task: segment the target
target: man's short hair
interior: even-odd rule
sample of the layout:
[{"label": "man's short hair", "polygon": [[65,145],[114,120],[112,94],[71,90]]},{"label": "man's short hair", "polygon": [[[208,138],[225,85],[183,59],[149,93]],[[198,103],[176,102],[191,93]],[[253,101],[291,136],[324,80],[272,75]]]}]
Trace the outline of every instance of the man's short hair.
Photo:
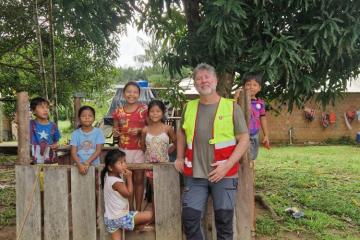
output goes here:
[{"label": "man's short hair", "polygon": [[40,104],[47,103],[45,104],[50,105],[48,100],[45,99],[41,97],[37,97],[33,98],[30,102],[30,107],[31,111],[34,111],[38,105],[42,105]]},{"label": "man's short hair", "polygon": [[244,80],[243,78],[243,83],[244,85],[248,82],[252,80],[255,80],[261,87],[262,81],[262,75],[260,74],[256,74],[253,73],[245,75]]},{"label": "man's short hair", "polygon": [[212,74],[216,77],[217,75],[216,76],[216,71],[214,67],[206,63],[201,63],[199,64],[194,68],[192,77],[193,77],[194,81],[195,79],[195,78],[198,72],[202,70],[206,70]]}]

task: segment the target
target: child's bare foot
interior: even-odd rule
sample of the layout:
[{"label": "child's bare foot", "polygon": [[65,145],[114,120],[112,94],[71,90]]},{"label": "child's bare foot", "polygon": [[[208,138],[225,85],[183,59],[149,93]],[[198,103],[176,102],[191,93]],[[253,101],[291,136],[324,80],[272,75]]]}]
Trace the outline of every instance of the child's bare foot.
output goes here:
[{"label": "child's bare foot", "polygon": [[151,231],[154,230],[154,225],[150,223],[146,224],[144,224],[136,225],[134,230],[141,232]]}]

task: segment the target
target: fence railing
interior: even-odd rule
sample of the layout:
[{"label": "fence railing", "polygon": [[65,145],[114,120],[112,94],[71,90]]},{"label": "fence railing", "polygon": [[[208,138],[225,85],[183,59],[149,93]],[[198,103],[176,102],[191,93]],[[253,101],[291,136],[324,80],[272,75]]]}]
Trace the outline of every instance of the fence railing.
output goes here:
[{"label": "fence railing", "polygon": [[[84,240],[111,239],[110,235],[106,233],[103,223],[103,214],[104,210],[103,196],[101,189],[98,195],[99,207],[98,225],[97,227],[96,207],[95,178],[99,178],[99,174],[102,167],[98,167],[99,171],[95,171],[95,167],[90,167],[86,176],[79,174],[77,167],[73,166],[54,166],[16,165],[16,209],[17,239],[36,240],[66,240],[70,239],[79,240]],[[156,239],[182,239],[181,220],[180,187],[179,176],[172,163],[154,164],[138,164],[134,165],[128,164],[129,168],[142,169],[153,169],[154,175],[154,183],[155,221],[155,233]],[[133,234],[130,232],[125,234],[127,239],[144,239],[144,235],[140,234]],[[40,190],[40,176],[42,173],[44,177],[44,188],[42,193]]]}]

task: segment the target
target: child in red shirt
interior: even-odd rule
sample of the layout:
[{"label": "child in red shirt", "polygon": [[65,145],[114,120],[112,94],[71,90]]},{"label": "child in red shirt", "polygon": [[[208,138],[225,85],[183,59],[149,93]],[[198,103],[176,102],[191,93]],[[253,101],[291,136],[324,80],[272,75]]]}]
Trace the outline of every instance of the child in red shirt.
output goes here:
[{"label": "child in red shirt", "polygon": [[[123,94],[126,101],[125,105],[119,107],[113,112],[114,126],[113,130],[115,138],[119,136],[119,146],[120,150],[124,151],[126,155],[126,163],[145,163],[145,158],[140,143],[142,130],[145,126],[147,114],[147,106],[139,102],[140,92],[140,87],[134,82],[128,82],[123,89]],[[130,200],[130,205],[132,208],[134,198],[135,196],[136,210],[141,211],[141,206],[144,190],[144,170],[136,170],[133,175],[134,189],[134,194]]]}]

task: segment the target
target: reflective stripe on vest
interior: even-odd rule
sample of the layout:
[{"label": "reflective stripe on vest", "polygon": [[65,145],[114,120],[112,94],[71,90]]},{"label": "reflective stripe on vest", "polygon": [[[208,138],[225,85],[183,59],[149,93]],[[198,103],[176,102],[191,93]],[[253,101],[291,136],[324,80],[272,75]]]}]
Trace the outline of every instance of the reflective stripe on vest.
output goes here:
[{"label": "reflective stripe on vest", "polygon": [[[209,144],[214,144],[214,162],[225,162],[231,155],[236,145],[236,140],[234,134],[233,109],[234,105],[233,100],[229,99],[221,98],[218,104],[214,120],[213,128],[212,130],[213,138],[209,140]],[[184,121],[183,128],[185,132],[187,146],[185,156],[184,175],[191,176],[192,174],[192,169],[194,138],[196,128],[199,103],[199,99],[193,100],[187,103],[186,110],[184,116]],[[237,162],[229,171],[226,176],[234,175],[237,171],[239,165]]]}]

